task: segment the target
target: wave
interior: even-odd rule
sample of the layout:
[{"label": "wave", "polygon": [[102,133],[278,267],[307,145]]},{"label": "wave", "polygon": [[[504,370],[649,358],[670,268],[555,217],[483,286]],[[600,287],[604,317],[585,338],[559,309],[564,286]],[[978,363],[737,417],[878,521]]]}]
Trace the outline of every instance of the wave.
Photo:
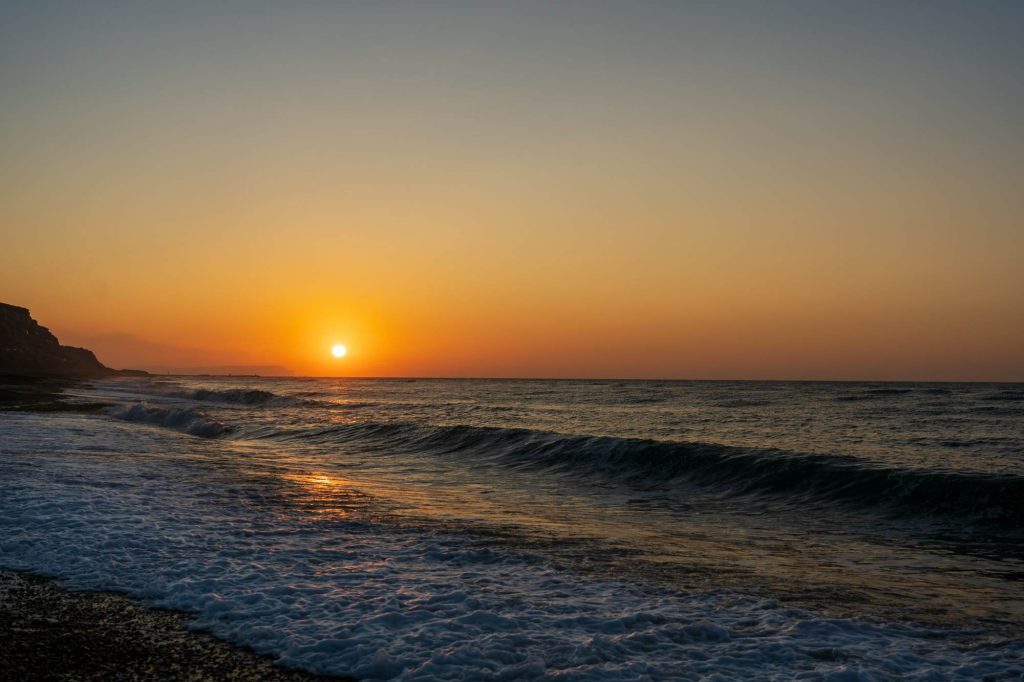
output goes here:
[{"label": "wave", "polygon": [[197,389],[187,394],[190,398],[199,401],[206,401],[236,403],[251,405],[265,404],[281,397],[271,392],[262,390],[228,389],[224,390],[208,389]]},{"label": "wave", "polygon": [[1024,401],[1024,391],[1006,390],[981,397],[981,400],[990,401],[1004,401],[1017,402]]},{"label": "wave", "polygon": [[989,416],[1024,416],[1024,407],[996,405],[988,405],[969,408],[967,412],[975,414],[981,414]]},{"label": "wave", "polygon": [[153,395],[194,401],[244,405],[251,406],[318,406],[328,404],[323,402],[296,395],[282,395],[265,390],[240,388],[220,389],[207,388],[187,389],[178,384],[168,382],[162,385],[147,384],[141,387],[142,392]]},{"label": "wave", "polygon": [[950,394],[950,389],[940,388],[896,387],[879,387],[877,388],[867,388],[855,393],[846,394],[835,396],[833,400],[844,402],[859,401],[882,400],[889,398],[911,394],[942,395]]},{"label": "wave", "polygon": [[257,406],[294,407],[316,407],[330,404],[318,400],[292,395],[281,395],[269,391],[254,389],[208,389],[202,388],[189,391],[180,391],[171,395],[201,402],[213,402]]},{"label": "wave", "polygon": [[200,411],[190,409],[170,408],[144,404],[134,404],[130,405],[121,405],[108,408],[107,413],[116,418],[128,421],[144,423],[169,428],[200,437],[212,438],[220,436],[230,431],[230,427],[209,417]]},{"label": "wave", "polygon": [[317,400],[306,397],[302,394],[282,395],[268,391],[252,389],[197,389],[192,391],[178,392],[173,395],[195,401],[237,404],[253,406],[294,407],[328,407],[336,409],[348,409],[352,410],[376,407],[381,403],[374,401],[355,401],[341,402]]},{"label": "wave", "polygon": [[620,403],[628,405],[637,405],[663,403],[671,399],[672,396],[652,394],[651,395],[633,396],[625,396],[615,401],[615,403]]},{"label": "wave", "polygon": [[673,487],[690,482],[728,496],[767,496],[800,505],[840,503],[849,506],[880,510],[893,515],[938,515],[1001,526],[1020,527],[1024,520],[1024,476],[886,467],[848,456],[807,454],[778,449],[733,447],[714,443],[666,441],[598,436],[575,436],[535,430],[461,426],[428,426],[402,422],[387,423],[365,422],[314,430],[279,433],[270,437],[327,444],[358,443],[364,447],[474,458],[479,463],[642,487]]},{"label": "wave", "polygon": [[712,404],[712,407],[723,408],[732,408],[736,409],[740,408],[757,407],[761,407],[770,405],[771,401],[760,399],[745,399],[741,398],[739,399],[725,400]]}]

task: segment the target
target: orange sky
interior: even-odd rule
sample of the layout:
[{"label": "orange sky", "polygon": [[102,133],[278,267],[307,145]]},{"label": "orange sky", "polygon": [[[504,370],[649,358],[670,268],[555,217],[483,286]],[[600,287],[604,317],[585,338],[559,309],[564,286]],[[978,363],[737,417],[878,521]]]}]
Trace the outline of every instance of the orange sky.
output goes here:
[{"label": "orange sky", "polygon": [[[86,344],[112,366],[282,365],[309,375],[1024,380],[1024,146],[1021,139],[1020,49],[994,5],[967,18],[934,12],[924,17],[831,16],[762,17],[640,4],[630,11],[577,6],[460,10],[415,7],[274,9],[231,15],[204,8],[158,17],[137,9],[83,14],[8,10],[1,77],[7,93],[0,122],[0,301],[27,306],[66,343]],[[349,346],[346,359],[330,357],[334,342]]]}]

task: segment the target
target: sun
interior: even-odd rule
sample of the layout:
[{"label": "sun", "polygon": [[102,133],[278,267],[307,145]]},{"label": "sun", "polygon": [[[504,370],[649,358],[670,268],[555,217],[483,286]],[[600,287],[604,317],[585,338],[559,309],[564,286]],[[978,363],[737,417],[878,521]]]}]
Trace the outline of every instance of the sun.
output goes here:
[{"label": "sun", "polygon": [[347,354],[347,350],[345,346],[341,344],[336,344],[331,348],[331,352],[334,357],[339,358],[343,357]]}]

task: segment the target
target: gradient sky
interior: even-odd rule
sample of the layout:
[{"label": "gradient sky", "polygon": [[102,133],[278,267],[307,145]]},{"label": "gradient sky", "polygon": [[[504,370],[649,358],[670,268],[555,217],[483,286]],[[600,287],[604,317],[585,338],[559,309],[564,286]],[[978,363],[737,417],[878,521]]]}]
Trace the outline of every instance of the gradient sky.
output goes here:
[{"label": "gradient sky", "polygon": [[[0,300],[26,306],[66,342],[87,344],[113,367],[278,364],[316,375],[1024,380],[1024,2],[593,2],[1,3],[0,16]],[[349,346],[349,357],[335,361],[328,349],[339,341]]]}]

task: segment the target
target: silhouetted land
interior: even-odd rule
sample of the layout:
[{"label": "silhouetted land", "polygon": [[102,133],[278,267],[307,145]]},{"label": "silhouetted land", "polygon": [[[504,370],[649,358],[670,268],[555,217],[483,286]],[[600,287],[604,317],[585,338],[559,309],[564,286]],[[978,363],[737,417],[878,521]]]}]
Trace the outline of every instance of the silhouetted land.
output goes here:
[{"label": "silhouetted land", "polygon": [[92,351],[82,348],[61,345],[56,337],[46,328],[38,324],[31,316],[28,309],[0,302],[0,376],[15,377],[38,377],[93,378],[120,375],[144,375],[148,373],[137,370],[116,370],[101,364]]}]

